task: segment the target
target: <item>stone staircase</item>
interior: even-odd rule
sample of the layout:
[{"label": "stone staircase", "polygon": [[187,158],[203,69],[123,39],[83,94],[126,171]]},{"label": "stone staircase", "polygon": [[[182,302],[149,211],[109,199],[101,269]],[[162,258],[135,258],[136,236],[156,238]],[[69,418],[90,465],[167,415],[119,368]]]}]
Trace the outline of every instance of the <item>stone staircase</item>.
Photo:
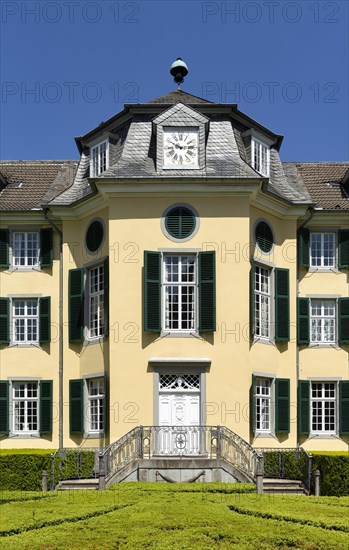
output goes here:
[{"label": "stone staircase", "polygon": [[288,495],[309,495],[308,491],[305,487],[302,481],[276,478],[263,478],[263,494]]},{"label": "stone staircase", "polygon": [[55,489],[59,491],[68,490],[98,490],[99,486],[99,480],[95,478],[90,478],[88,479],[73,479],[61,481],[58,484]]}]

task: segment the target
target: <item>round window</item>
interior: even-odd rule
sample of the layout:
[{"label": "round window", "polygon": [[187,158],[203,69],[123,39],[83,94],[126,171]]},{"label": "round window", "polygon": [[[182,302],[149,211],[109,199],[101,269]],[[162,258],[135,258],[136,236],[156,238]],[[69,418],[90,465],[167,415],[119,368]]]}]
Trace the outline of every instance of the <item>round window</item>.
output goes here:
[{"label": "round window", "polygon": [[179,239],[184,239],[190,236],[194,231],[196,227],[196,217],[194,213],[188,208],[183,206],[177,206],[168,211],[165,220],[165,228],[168,233],[174,238]]},{"label": "round window", "polygon": [[90,252],[95,253],[99,249],[102,244],[104,237],[104,227],[102,222],[98,220],[94,220],[89,226],[86,233],[86,247]]},{"label": "round window", "polygon": [[255,238],[256,242],[261,250],[265,253],[269,253],[271,251],[273,244],[273,233],[271,228],[268,223],[262,221],[257,224],[255,231]]}]

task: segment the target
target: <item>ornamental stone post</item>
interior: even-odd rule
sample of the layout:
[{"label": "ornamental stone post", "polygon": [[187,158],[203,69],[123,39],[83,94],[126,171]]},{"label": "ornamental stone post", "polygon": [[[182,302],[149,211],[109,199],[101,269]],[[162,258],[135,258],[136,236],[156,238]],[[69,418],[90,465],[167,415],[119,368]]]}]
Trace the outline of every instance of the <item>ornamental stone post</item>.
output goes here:
[{"label": "ornamental stone post", "polygon": [[257,494],[263,494],[263,489],[264,469],[264,459],[263,455],[259,455],[257,463],[256,472],[256,484]]}]

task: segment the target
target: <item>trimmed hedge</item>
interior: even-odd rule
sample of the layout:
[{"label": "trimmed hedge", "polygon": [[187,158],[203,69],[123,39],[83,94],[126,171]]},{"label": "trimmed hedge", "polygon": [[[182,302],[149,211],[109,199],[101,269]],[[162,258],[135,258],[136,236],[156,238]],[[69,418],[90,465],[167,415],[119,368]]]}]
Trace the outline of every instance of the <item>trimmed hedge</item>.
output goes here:
[{"label": "trimmed hedge", "polygon": [[[321,476],[320,480],[321,496],[349,496],[349,452],[311,451],[307,453],[313,455],[312,472],[312,491],[314,491],[314,472],[319,469]],[[307,475],[308,465],[304,455],[298,456],[292,451],[287,450],[278,452],[278,450],[264,453],[264,458],[265,476],[276,477],[281,464],[280,459],[282,459],[282,470],[285,478],[292,479],[299,479],[306,483]]]},{"label": "trimmed hedge", "polygon": [[315,470],[319,470],[321,475],[320,480],[321,495],[326,496],[349,496],[349,453],[313,452],[313,475]]},{"label": "trimmed hedge", "polygon": [[[0,452],[0,490],[40,491],[42,487],[42,471],[46,469],[48,476],[48,484],[50,487],[51,475],[51,468],[52,460],[51,455],[57,451],[53,450],[21,449],[17,450],[4,450]],[[62,469],[59,468],[60,457],[57,454],[55,458],[55,473],[54,486],[61,480],[76,478],[88,478],[93,476],[94,468],[94,455],[93,451],[83,451],[76,453],[72,451],[68,451],[66,455],[62,460]]]}]

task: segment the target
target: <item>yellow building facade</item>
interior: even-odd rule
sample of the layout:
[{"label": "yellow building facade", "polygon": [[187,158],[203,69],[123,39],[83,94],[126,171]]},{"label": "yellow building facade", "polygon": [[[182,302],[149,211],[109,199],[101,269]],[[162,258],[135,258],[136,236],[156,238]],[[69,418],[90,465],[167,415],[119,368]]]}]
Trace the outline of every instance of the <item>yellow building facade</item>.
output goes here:
[{"label": "yellow building facade", "polygon": [[181,452],[190,457],[200,454],[198,427],[225,426],[256,448],[303,448],[307,450],[349,450],[349,163],[282,163],[279,154],[282,138],[229,105],[217,105],[178,90],[144,105],[129,106],[85,136],[76,139],[80,155],[79,162],[1,162],[1,310],[0,314],[1,364],[1,448],[56,448],[92,447],[102,449],[138,426],[159,426],[155,452],[162,456],[176,455],[176,427],[183,426],[186,437]]}]

